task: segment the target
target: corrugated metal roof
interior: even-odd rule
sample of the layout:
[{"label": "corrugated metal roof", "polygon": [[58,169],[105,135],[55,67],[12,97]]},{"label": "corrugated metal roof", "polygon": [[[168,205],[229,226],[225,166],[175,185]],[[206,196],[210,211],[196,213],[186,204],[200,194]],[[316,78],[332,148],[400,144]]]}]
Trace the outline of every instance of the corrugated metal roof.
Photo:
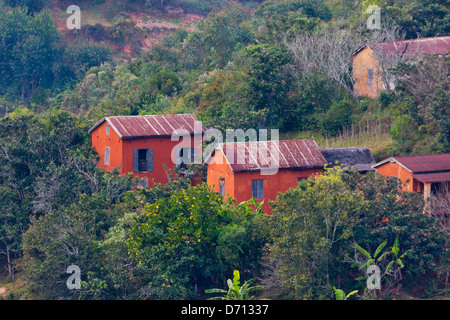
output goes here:
[{"label": "corrugated metal roof", "polygon": [[402,156],[397,156],[381,161],[372,167],[376,167],[384,164],[388,162],[396,162],[403,166],[404,168],[413,173],[422,173],[433,172],[437,173],[439,171],[450,171],[450,152],[445,154],[422,155]]},{"label": "corrugated metal roof", "polygon": [[247,171],[255,171],[263,169],[271,169],[275,168],[279,169],[288,168],[314,168],[323,167],[327,162],[314,140],[311,139],[307,140],[292,140],[270,141],[237,142],[229,143],[219,143],[215,148],[222,151],[225,156],[231,168],[234,172]]},{"label": "corrugated metal roof", "polygon": [[435,183],[450,182],[450,172],[445,172],[443,173],[423,174],[415,174],[414,173],[413,178],[424,183]]},{"label": "corrugated metal roof", "polygon": [[412,58],[418,55],[419,57],[426,53],[429,54],[445,54],[450,52],[450,36],[445,36],[441,37],[433,37],[414,39],[374,43],[367,43],[356,50],[352,55],[353,56],[360,52],[363,48],[368,47],[374,51],[384,55],[389,54],[402,54],[404,58]]},{"label": "corrugated metal roof", "polygon": [[392,53],[402,53],[407,56],[412,56],[416,54],[422,54],[426,53],[431,54],[445,54],[450,52],[450,36],[444,37],[435,37],[415,39],[405,40],[398,41],[384,42],[377,44],[372,44],[368,46],[377,51],[381,50],[383,54]]},{"label": "corrugated metal roof", "polygon": [[[170,136],[177,130],[187,130],[190,134],[194,134],[194,123],[198,120],[191,114],[168,114],[166,115],[153,115],[131,116],[127,116],[105,117],[88,131],[91,132],[105,121],[107,121],[110,125],[122,139],[132,139],[156,136]],[[201,127],[202,133],[206,130],[204,126]]]}]

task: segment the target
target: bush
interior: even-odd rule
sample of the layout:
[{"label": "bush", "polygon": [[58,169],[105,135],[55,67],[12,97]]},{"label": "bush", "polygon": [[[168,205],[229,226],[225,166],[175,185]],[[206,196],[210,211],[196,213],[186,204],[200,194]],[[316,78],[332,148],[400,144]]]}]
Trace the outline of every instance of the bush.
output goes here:
[{"label": "bush", "polygon": [[353,110],[353,103],[346,99],[344,99],[337,102],[334,102],[326,112],[325,114],[321,116],[320,123],[321,132],[325,135],[329,135],[334,136],[338,134],[344,128],[351,124],[351,118]]}]

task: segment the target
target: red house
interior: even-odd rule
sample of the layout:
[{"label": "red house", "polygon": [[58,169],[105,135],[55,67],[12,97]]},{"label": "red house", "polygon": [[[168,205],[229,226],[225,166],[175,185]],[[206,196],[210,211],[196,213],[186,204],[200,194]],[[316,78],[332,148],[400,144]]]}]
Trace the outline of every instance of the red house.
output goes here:
[{"label": "red house", "polygon": [[442,197],[450,191],[450,153],[444,154],[422,155],[401,156],[397,156],[386,159],[374,165],[376,171],[385,176],[393,176],[398,178],[403,184],[403,191],[412,191],[420,193],[424,195],[424,199],[427,200],[432,196],[437,197]]},{"label": "red house", "polygon": [[99,165],[106,170],[120,169],[123,174],[132,173],[136,176],[144,178],[141,186],[151,186],[155,183],[167,183],[168,179],[164,165],[170,168],[192,162],[194,154],[194,140],[198,138],[201,143],[202,135],[205,129],[192,114],[176,114],[170,115],[121,116],[115,117],[106,117],[101,120],[89,130],[92,136],[92,146],[98,151],[100,158]]},{"label": "red house", "polygon": [[204,161],[208,164],[207,177],[207,184],[212,186],[214,191],[221,193],[224,197],[230,196],[240,202],[248,200],[253,197],[259,202],[264,201],[263,210],[268,213],[272,213],[268,200],[275,200],[278,194],[296,186],[298,181],[305,179],[315,174],[321,174],[327,162],[314,140],[287,140],[283,141],[266,141],[223,143],[218,144],[212,154]]}]

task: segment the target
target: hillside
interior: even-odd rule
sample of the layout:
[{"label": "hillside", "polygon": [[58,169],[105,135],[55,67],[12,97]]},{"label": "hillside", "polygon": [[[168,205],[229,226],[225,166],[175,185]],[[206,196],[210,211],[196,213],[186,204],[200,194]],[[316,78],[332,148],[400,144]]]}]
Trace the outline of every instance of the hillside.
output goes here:
[{"label": "hillside", "polygon": [[[52,6],[52,15],[57,26],[66,41],[76,41],[80,39],[87,40],[93,40],[112,47],[117,57],[126,58],[136,57],[136,52],[133,50],[132,45],[147,50],[152,48],[163,37],[168,35],[175,30],[181,30],[191,31],[195,28],[195,23],[205,17],[207,13],[185,11],[182,7],[176,7],[168,5],[161,9],[149,7],[138,3],[133,3],[122,6],[115,0],[107,0],[102,3],[96,5],[89,2],[80,7],[82,14],[82,27],[83,31],[69,30],[66,26],[66,22],[70,14],[66,13],[66,9],[70,2],[56,0]],[[132,20],[133,26],[137,28],[135,35],[130,34],[130,36],[124,43],[120,43],[113,37],[114,25],[119,18]]]},{"label": "hillside", "polygon": [[[445,0],[368,0],[348,1],[326,0],[110,0],[80,1],[82,29],[69,31],[66,27],[68,0],[0,0],[0,299],[185,300],[210,298],[208,288],[227,288],[227,280],[240,273],[243,282],[252,278],[263,288],[256,298],[299,300],[326,300],[346,296],[341,291],[355,293],[351,299],[446,298],[449,292],[449,238],[443,227],[448,219],[449,195],[439,204],[444,215],[431,214],[424,191],[435,196],[444,189],[434,176],[450,169],[430,169],[422,185],[410,180],[417,192],[406,191],[399,179],[377,173],[326,169],[327,160],[301,140],[283,150],[294,159],[279,175],[269,179],[256,170],[230,169],[228,165],[213,168],[215,181],[208,181],[208,166],[203,163],[175,162],[168,151],[176,151],[179,158],[192,156],[192,149],[177,148],[166,130],[157,130],[158,117],[168,130],[181,124],[175,118],[199,119],[206,128],[214,128],[217,139],[235,130],[278,129],[282,140],[314,139],[308,143],[315,148],[370,147],[377,162],[397,155],[450,154],[450,55],[436,52],[412,59],[389,60],[364,44],[398,43],[399,41],[450,35],[450,9]],[[379,255],[383,257],[383,290],[368,292],[365,269]],[[383,17],[380,29],[367,28],[368,7],[378,4]],[[81,289],[67,287],[68,266],[81,268]],[[360,51],[366,67],[362,76],[356,74],[353,57]],[[375,89],[373,95],[359,94],[358,79]],[[119,123],[127,132],[125,141],[114,123]],[[117,117],[111,126],[103,121],[104,117]],[[319,161],[313,168],[304,153]],[[139,131],[134,128],[152,127],[151,133]],[[99,134],[88,132],[97,122]]]}]

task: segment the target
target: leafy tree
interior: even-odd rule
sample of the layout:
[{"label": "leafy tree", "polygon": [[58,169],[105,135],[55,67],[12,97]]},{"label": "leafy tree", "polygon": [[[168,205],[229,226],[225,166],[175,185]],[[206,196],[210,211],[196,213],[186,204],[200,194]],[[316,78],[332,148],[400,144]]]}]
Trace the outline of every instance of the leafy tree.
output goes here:
[{"label": "leafy tree", "polygon": [[276,293],[285,298],[302,299],[325,298],[331,295],[334,281],[338,275],[339,253],[347,240],[353,235],[354,218],[365,204],[365,202],[360,193],[348,190],[338,172],[328,171],[324,175],[301,181],[297,187],[279,195],[276,201],[272,203],[273,213],[271,221],[271,244],[269,250],[269,261],[272,261],[272,266],[269,272],[274,274],[268,281],[278,288]]},{"label": "leafy tree", "polygon": [[0,11],[0,59],[2,62],[0,66],[0,83],[3,88],[9,88],[15,90],[23,99],[31,96],[35,89],[40,86],[47,87],[51,86],[54,76],[52,67],[58,57],[58,51],[57,44],[60,38],[60,34],[55,25],[52,17],[50,11],[46,10],[32,16],[28,16],[25,10],[20,8],[15,8],[7,12]]},{"label": "leafy tree", "polygon": [[112,218],[107,214],[108,208],[108,199],[99,195],[95,195],[91,197],[82,197],[78,203],[73,203],[64,209],[54,211],[38,219],[32,219],[32,225],[23,237],[24,262],[25,262],[24,270],[27,283],[27,290],[35,297],[48,299],[75,298],[81,293],[76,290],[71,292],[65,284],[68,277],[66,270],[71,264],[79,267],[83,274],[100,267],[96,264],[99,253],[95,242],[103,232],[105,223]]},{"label": "leafy tree", "polygon": [[356,225],[353,230],[355,242],[370,252],[374,252],[380,243],[380,238],[393,244],[397,238],[402,247],[403,252],[408,251],[407,262],[403,270],[403,283],[406,289],[412,289],[416,286],[424,286],[431,281],[429,277],[434,277],[438,271],[440,262],[446,259],[447,236],[439,227],[438,220],[424,213],[423,195],[411,192],[402,191],[401,184],[398,179],[391,177],[384,177],[378,174],[372,173],[361,176],[354,172],[343,176],[350,189],[362,192],[364,198],[368,204],[359,213]]},{"label": "leafy tree", "polygon": [[289,118],[292,103],[289,98],[290,80],[289,74],[285,71],[285,67],[290,61],[291,57],[286,50],[277,46],[271,46],[258,44],[249,46],[245,48],[245,53],[249,70],[248,69],[249,81],[249,105],[257,111],[262,110],[267,110],[267,114],[268,124],[274,127],[288,129],[284,124],[284,120]]},{"label": "leafy tree", "polygon": [[199,22],[198,27],[198,31],[191,33],[183,44],[182,49],[182,57],[183,65],[188,69],[193,69],[210,70],[224,67],[228,62],[232,60],[233,53],[251,42],[253,35],[250,31],[248,25],[243,22],[249,18],[249,14],[239,3],[231,2],[222,10],[217,12],[213,11],[207,18]]},{"label": "leafy tree", "polygon": [[[239,216],[240,211],[233,206],[223,206],[222,199],[220,195],[211,191],[206,184],[179,190],[166,198],[156,199],[154,203],[145,206],[145,212],[136,214],[129,230],[126,242],[131,257],[136,261],[138,270],[144,274],[144,287],[141,291],[141,298],[165,299],[194,297],[196,293],[191,289],[196,286],[200,287],[210,286],[212,278],[214,284],[225,279],[225,275],[233,266],[234,256],[233,252],[239,252],[239,246],[244,257],[250,254],[247,248],[252,248],[253,252],[262,250],[263,241],[252,246],[256,233],[245,234],[251,230],[243,229],[245,240],[251,243],[238,244],[239,239],[228,237],[232,241],[224,243],[220,241],[221,236],[228,226],[235,224],[239,226],[240,219],[246,220],[256,216],[250,211],[243,216]],[[247,269],[251,265],[239,265]],[[225,246],[228,251],[224,252]]]},{"label": "leafy tree", "polygon": [[47,5],[47,1],[45,0],[4,0],[5,4],[12,7],[23,7],[27,8],[29,13],[32,14],[40,11]]},{"label": "leafy tree", "polygon": [[288,298],[322,298],[331,296],[333,286],[348,290],[354,289],[357,284],[354,280],[354,275],[346,268],[346,264],[352,261],[353,254],[348,248],[348,243],[356,242],[368,252],[375,252],[379,245],[379,238],[395,244],[396,238],[402,245],[403,252],[408,252],[405,263],[396,249],[392,252],[396,255],[395,262],[399,257],[405,266],[402,273],[404,288],[408,290],[417,286],[427,286],[439,272],[439,264],[447,259],[447,236],[439,228],[437,219],[424,214],[423,198],[415,193],[402,191],[401,185],[397,179],[372,173],[361,175],[352,170],[344,171],[327,171],[321,176],[302,181],[298,187],[278,196],[277,200],[273,203],[273,216],[271,220],[271,242],[266,257],[269,268],[264,283],[266,290],[273,296]]},{"label": "leafy tree", "polygon": [[450,119],[448,99],[449,93],[449,83],[448,76],[450,59],[448,57],[428,56],[413,65],[400,64],[394,71],[398,78],[398,89],[400,95],[393,104],[394,111],[396,116],[391,132],[394,142],[394,147],[401,153],[425,154],[430,153],[444,153],[450,151],[450,137],[449,133]]}]

